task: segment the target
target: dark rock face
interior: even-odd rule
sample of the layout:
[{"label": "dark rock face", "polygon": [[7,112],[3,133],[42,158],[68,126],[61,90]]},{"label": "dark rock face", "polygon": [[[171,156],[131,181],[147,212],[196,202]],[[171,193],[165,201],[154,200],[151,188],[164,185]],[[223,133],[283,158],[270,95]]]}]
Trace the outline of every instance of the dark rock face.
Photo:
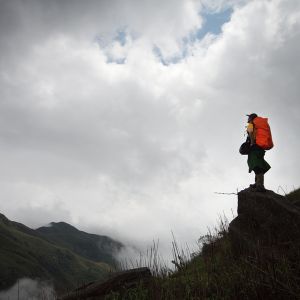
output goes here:
[{"label": "dark rock face", "polygon": [[258,248],[267,255],[272,252],[272,255],[280,255],[280,253],[288,253],[291,257],[295,251],[298,253],[300,248],[300,209],[285,197],[277,194],[272,191],[260,192],[255,192],[250,187],[238,193],[238,216],[229,224],[229,233],[235,253],[238,254],[244,254],[248,252],[254,253]]}]

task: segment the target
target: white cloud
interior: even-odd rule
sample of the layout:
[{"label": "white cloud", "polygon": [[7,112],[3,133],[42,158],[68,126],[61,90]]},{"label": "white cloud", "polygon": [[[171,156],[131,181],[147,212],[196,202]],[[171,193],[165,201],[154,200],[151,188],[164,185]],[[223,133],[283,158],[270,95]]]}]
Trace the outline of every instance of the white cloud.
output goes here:
[{"label": "white cloud", "polygon": [[[193,243],[217,218],[217,214],[225,211],[228,215],[236,203],[235,197],[224,198],[213,192],[233,192],[248,185],[253,176],[248,174],[245,158],[238,155],[238,148],[243,139],[243,129],[246,113],[253,112],[269,117],[276,147],[265,156],[273,167],[266,177],[267,187],[275,189],[280,185],[297,186],[299,176],[297,130],[299,126],[299,81],[300,71],[297,62],[300,43],[300,9],[298,1],[268,1],[230,2],[234,7],[232,16],[219,36],[208,35],[202,40],[189,44],[186,57],[176,64],[163,65],[152,49],[157,45],[166,57],[172,57],[182,50],[182,38],[201,26],[200,10],[208,3],[193,1],[166,1],[160,5],[155,1],[100,2],[96,1],[50,2],[31,0],[31,2],[2,2],[0,49],[2,53],[0,80],[0,133],[1,193],[0,210],[11,218],[33,226],[41,225],[61,219],[83,229],[113,236],[141,246],[149,245],[153,238],[159,238],[165,252],[170,242],[172,229],[180,241]],[[218,11],[229,4],[218,0],[210,9]],[[120,29],[127,35],[122,43],[115,37]],[[125,59],[123,65],[113,62],[120,59]]]}]

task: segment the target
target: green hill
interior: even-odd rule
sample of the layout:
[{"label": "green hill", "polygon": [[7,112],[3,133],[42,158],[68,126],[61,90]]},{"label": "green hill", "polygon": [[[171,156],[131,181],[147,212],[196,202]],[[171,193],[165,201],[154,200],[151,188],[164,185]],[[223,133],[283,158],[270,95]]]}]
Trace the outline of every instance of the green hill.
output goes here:
[{"label": "green hill", "polygon": [[40,236],[52,243],[68,249],[81,256],[93,261],[97,262],[101,261],[109,264],[110,265],[114,265],[116,262],[114,256],[122,247],[121,243],[117,242],[106,236],[102,236],[94,234],[90,234],[79,230],[72,226],[64,222],[55,223],[53,222],[47,227],[40,227],[35,231],[40,234]]},{"label": "green hill", "polygon": [[[109,254],[109,246],[112,246],[112,252],[121,247],[121,244],[106,237],[99,237],[81,232],[75,228],[65,223],[58,223],[57,227],[54,223],[53,230],[48,231],[42,228],[38,230],[34,230],[27,227],[22,224],[8,220],[4,215],[0,214],[0,290],[8,288],[12,285],[20,278],[26,277],[34,279],[51,280],[57,291],[65,291],[78,286],[80,284],[97,279],[105,278],[112,268],[112,266],[108,264],[114,260]],[[94,254],[95,248],[92,243],[100,245],[98,255]],[[81,235],[85,238],[77,249],[75,241],[79,242]],[[101,241],[105,241],[104,245],[105,251],[101,253]],[[87,249],[84,255],[84,247],[92,246],[93,251]],[[55,237],[55,229],[58,235],[57,240]],[[70,232],[70,238],[68,239],[68,232]],[[70,250],[75,248],[74,252]],[[76,232],[78,236],[76,239]],[[62,241],[66,238],[65,242]]]}]

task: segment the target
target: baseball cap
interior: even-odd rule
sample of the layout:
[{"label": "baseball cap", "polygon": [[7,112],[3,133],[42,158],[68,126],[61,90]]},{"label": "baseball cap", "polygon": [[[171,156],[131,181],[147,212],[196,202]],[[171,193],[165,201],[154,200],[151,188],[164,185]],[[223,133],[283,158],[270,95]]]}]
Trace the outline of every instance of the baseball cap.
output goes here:
[{"label": "baseball cap", "polygon": [[253,113],[245,115],[248,116],[248,122],[252,121],[252,120],[258,116],[256,113]]}]

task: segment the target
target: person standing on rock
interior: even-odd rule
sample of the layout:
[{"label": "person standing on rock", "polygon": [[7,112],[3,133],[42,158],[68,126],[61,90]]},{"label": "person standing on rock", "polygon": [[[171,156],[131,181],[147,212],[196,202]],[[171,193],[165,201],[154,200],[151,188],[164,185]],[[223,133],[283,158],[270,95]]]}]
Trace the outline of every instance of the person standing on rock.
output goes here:
[{"label": "person standing on rock", "polygon": [[271,167],[264,159],[265,154],[265,150],[269,150],[273,147],[273,143],[270,129],[267,118],[258,117],[258,114],[253,113],[248,116],[248,123],[247,130],[248,136],[250,140],[250,150],[248,156],[247,162],[249,167],[249,172],[250,174],[253,170],[255,174],[255,183],[249,186],[259,192],[265,192],[264,181],[264,175]]}]

